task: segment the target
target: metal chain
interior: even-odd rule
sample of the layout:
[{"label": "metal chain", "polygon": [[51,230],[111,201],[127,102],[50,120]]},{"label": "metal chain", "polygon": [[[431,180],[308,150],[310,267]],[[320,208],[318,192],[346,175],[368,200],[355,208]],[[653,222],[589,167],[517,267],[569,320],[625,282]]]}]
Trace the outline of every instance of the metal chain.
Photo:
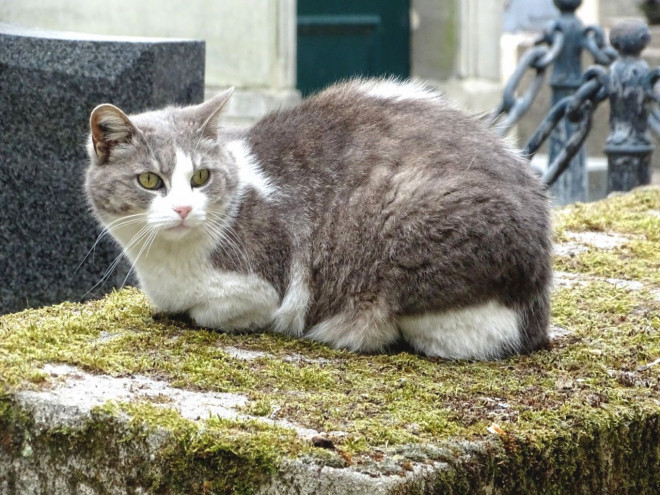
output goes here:
[{"label": "metal chain", "polygon": [[[521,58],[518,65],[505,86],[501,103],[491,112],[488,119],[490,127],[494,127],[498,134],[503,135],[526,113],[542,87],[547,67],[557,58],[564,44],[564,35],[559,31],[554,31],[552,35],[552,41],[550,46],[540,43],[545,43],[547,38],[543,37],[535,42],[535,46],[527,50]],[[529,69],[534,69],[536,74],[523,96],[517,98],[516,93],[523,77]],[[498,123],[503,114],[507,114],[506,118]]]},{"label": "metal chain", "polygon": [[[565,37],[561,30],[556,27],[545,33],[535,41],[535,46],[526,51],[505,87],[501,103],[488,116],[489,126],[494,127],[498,134],[503,135],[520,120],[528,110],[541,88],[547,67],[557,59],[564,45]],[[589,26],[584,29],[584,46],[592,55],[597,64],[609,65],[617,58],[617,51],[606,43],[604,31],[598,26]],[[537,73],[523,96],[517,98],[516,93],[525,73],[529,69],[534,69]]]},{"label": "metal chain", "polygon": [[583,103],[588,100],[598,104],[608,97],[609,77],[607,70],[600,66],[590,66],[583,75],[581,85],[572,96],[572,100],[567,109],[566,114],[568,119],[573,122],[577,122],[580,118],[580,112]]},{"label": "metal chain", "polygon": [[660,102],[660,94],[655,90],[655,86],[660,80],[660,67],[656,67],[648,72],[645,82],[645,90],[646,96],[651,105],[648,120],[649,128],[658,140],[660,140],[660,111],[657,107]]},{"label": "metal chain", "polygon": [[655,101],[656,103],[660,103],[660,95],[655,91],[655,87],[656,83],[660,80],[660,67],[650,70],[646,77],[645,86],[645,91],[647,96],[651,101]]},{"label": "metal chain", "polygon": [[660,140],[660,111],[656,108],[652,108],[650,112],[649,118],[648,120],[649,128],[655,136],[656,138]]},{"label": "metal chain", "polygon": [[617,51],[612,47],[606,44],[604,32],[600,26],[587,26],[584,31],[584,46],[592,55],[596,63],[603,65],[610,65],[618,56]]},{"label": "metal chain", "polygon": [[608,95],[608,77],[607,72],[603,67],[592,66],[585,72],[581,85],[573,95],[565,97],[552,107],[549,113],[539,126],[522,151],[522,155],[531,159],[541,146],[554,130],[560,121],[565,118],[577,125],[577,129],[561,151],[549,165],[542,178],[547,188],[553,184],[568,167],[572,159],[582,146],[591,129],[592,117],[595,109]]},{"label": "metal chain", "polygon": [[535,69],[545,69],[556,60],[564,46],[565,38],[564,33],[559,29],[555,28],[555,29],[538,38],[535,42],[536,47],[537,46],[549,45],[548,53],[541,59],[536,62],[534,66]]},{"label": "metal chain", "polygon": [[577,131],[573,133],[568,141],[558,154],[548,166],[542,177],[542,182],[548,187],[555,183],[560,176],[569,166],[572,159],[579,151],[587,137],[591,129],[594,106],[591,100],[586,100],[580,108],[580,117],[577,123]]}]

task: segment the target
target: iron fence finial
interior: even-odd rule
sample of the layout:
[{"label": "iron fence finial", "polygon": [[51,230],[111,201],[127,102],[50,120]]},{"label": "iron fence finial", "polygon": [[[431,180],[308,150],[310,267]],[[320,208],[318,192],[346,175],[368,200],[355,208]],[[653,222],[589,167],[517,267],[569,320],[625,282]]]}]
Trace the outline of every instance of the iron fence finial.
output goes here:
[{"label": "iron fence finial", "polygon": [[619,55],[616,61],[611,65],[609,73],[610,129],[604,150],[608,158],[607,192],[618,191],[627,191],[637,186],[650,183],[651,175],[651,158],[654,147],[649,133],[649,118],[651,114],[651,104],[654,99],[653,88],[649,81],[654,76],[647,63],[639,56],[651,39],[649,27],[644,23],[636,20],[627,20],[617,23],[612,29],[610,35],[610,43],[617,50]]},{"label": "iron fence finial", "polygon": [[554,0],[555,6],[563,13],[572,13],[580,7],[582,3],[582,0]]},{"label": "iron fence finial", "polygon": [[637,20],[626,20],[618,23],[611,29],[610,36],[610,44],[618,51],[620,55],[624,55],[639,56],[643,50],[647,47],[651,39],[650,29],[644,22]]}]

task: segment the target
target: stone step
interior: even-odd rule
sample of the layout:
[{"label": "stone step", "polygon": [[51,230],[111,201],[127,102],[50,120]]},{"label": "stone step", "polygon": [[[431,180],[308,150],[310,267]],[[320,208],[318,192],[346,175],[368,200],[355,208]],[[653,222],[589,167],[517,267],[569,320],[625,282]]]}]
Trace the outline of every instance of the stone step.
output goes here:
[{"label": "stone step", "polygon": [[660,482],[660,187],[648,187],[597,202],[573,205],[556,211],[555,287],[553,294],[552,344],[547,350],[494,362],[453,362],[421,357],[400,348],[384,355],[359,355],[300,340],[269,334],[229,335],[193,327],[189,322],[155,315],[140,292],[128,287],[97,301],[64,304],[0,316],[0,493],[9,495],[250,493],[265,494],[403,494],[490,493],[653,494]]}]

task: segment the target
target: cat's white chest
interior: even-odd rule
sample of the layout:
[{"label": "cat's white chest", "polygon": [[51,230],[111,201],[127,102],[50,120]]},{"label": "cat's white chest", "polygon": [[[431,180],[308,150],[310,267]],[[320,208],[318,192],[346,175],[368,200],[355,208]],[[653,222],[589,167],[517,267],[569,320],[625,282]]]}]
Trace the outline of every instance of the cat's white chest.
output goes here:
[{"label": "cat's white chest", "polygon": [[219,271],[213,267],[206,253],[192,253],[183,251],[178,253],[174,252],[157,253],[148,261],[139,262],[136,268],[142,289],[153,302],[159,311],[171,313],[186,312],[201,326],[226,330],[261,328],[269,324],[280,303],[280,297],[273,285],[258,275]]},{"label": "cat's white chest", "polygon": [[212,296],[210,289],[204,289],[214,274],[210,273],[211,268],[205,270],[199,262],[184,259],[186,258],[172,259],[167,256],[159,256],[156,252],[157,261],[140,261],[136,267],[141,287],[160,312],[183,312]]}]

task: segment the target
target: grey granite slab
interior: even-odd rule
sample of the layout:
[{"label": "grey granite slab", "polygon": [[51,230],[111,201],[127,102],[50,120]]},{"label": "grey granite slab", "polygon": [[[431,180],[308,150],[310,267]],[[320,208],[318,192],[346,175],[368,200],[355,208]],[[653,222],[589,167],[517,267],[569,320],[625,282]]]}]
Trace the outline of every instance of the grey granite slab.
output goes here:
[{"label": "grey granite slab", "polygon": [[0,23],[0,314],[67,300],[76,300],[108,290],[124,280],[126,268],[119,269],[104,286],[86,294],[101,279],[118,252],[108,239],[102,239],[91,254],[82,262],[99,234],[84,198],[83,186],[84,172],[87,162],[85,147],[90,112],[97,104],[110,102],[131,113],[172,104],[189,104],[203,100],[205,43],[193,40],[112,37],[38,30]]}]

